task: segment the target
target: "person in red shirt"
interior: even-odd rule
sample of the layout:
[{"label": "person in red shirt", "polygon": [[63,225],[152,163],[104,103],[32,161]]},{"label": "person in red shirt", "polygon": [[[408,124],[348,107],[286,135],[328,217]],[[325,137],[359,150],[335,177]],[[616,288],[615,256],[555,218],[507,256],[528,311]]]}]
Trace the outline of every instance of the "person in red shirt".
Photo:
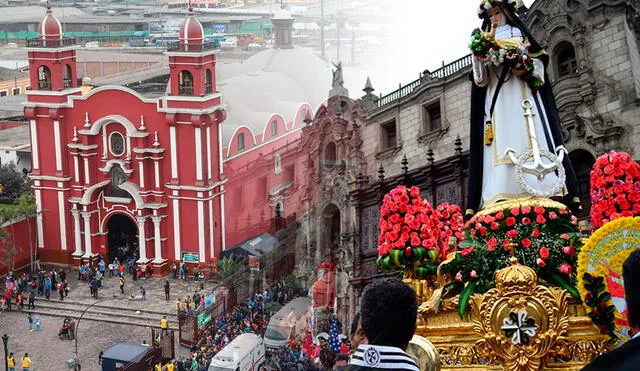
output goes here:
[{"label": "person in red shirt", "polygon": [[340,334],[339,337],[340,343],[341,341],[340,348],[340,352],[348,355],[349,353],[350,355],[350,346],[348,343],[348,338],[346,335],[342,334]]}]

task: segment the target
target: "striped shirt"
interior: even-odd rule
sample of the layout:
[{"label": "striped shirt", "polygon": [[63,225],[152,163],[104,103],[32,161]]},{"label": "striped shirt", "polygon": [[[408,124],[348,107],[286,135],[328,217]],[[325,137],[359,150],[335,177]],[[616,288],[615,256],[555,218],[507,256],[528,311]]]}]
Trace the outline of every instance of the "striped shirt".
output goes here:
[{"label": "striped shirt", "polygon": [[360,344],[352,356],[350,363],[351,365],[367,367],[376,369],[401,370],[420,371],[415,361],[406,353],[401,349],[396,347],[376,345],[366,344]]}]

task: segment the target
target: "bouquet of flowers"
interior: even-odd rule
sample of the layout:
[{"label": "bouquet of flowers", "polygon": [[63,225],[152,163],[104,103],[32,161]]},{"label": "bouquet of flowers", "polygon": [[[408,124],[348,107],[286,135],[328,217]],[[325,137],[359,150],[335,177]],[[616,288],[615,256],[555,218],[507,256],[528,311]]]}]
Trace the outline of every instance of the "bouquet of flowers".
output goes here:
[{"label": "bouquet of flowers", "polygon": [[467,223],[465,241],[460,244],[461,249],[452,261],[444,263],[443,270],[453,278],[453,282],[444,287],[444,291],[460,290],[459,313],[462,316],[466,310],[470,296],[475,292],[483,293],[493,287],[495,272],[508,266],[512,254],[523,264],[535,270],[539,277],[559,285],[576,297],[580,297],[572,282],[575,276],[576,252],[581,245],[576,228],[577,220],[563,205],[554,203],[547,206],[515,203],[509,207],[490,214],[482,214],[475,216]]},{"label": "bouquet of flowers", "polygon": [[437,232],[434,225],[434,219],[428,217],[427,212],[431,213],[435,212],[429,203],[423,200],[417,187],[408,188],[404,186],[397,186],[385,196],[380,211],[380,229],[378,253],[378,264],[385,270],[413,268],[415,275],[419,278],[424,278],[435,273],[437,268],[434,264],[438,261],[440,255]]},{"label": "bouquet of flowers", "polygon": [[454,204],[450,204],[445,202],[445,203],[440,204],[430,216],[433,220],[433,223],[437,229],[438,233],[438,242],[440,253],[440,257],[441,261],[445,261],[449,252],[449,239],[452,237],[456,237],[458,242],[464,241],[464,218],[460,206]]},{"label": "bouquet of flowers", "polygon": [[534,60],[526,54],[526,49],[513,45],[503,45],[492,36],[485,32],[476,32],[473,35],[469,45],[473,55],[489,66],[494,67],[504,66],[504,67],[524,72],[522,79],[528,83],[530,87],[535,90],[542,86],[542,81],[534,73]]},{"label": "bouquet of flowers", "polygon": [[608,222],[623,217],[640,215],[640,166],[628,153],[612,151],[599,157],[596,161],[590,173],[591,190],[590,194],[592,204],[590,214],[591,223],[594,230],[599,228]]}]

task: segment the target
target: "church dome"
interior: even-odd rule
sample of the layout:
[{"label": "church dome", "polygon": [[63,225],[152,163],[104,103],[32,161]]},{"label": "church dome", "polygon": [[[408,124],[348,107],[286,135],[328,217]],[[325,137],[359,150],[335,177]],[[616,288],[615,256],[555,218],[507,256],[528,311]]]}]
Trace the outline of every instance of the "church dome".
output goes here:
[{"label": "church dome", "polygon": [[194,12],[192,7],[189,7],[187,17],[181,26],[179,32],[180,45],[188,44],[186,45],[198,45],[203,43],[204,37],[204,32],[203,28],[201,24],[194,16]]},{"label": "church dome", "polygon": [[39,24],[38,29],[39,35],[41,39],[61,39],[63,35],[62,34],[62,28],[60,23],[57,18],[53,15],[52,10],[51,4],[47,3],[46,8],[47,8],[45,16]]}]

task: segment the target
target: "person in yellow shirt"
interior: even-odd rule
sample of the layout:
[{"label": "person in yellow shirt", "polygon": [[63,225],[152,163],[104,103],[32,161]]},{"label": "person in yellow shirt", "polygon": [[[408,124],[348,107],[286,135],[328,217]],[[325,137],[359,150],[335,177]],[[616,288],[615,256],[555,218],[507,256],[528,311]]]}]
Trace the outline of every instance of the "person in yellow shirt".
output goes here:
[{"label": "person in yellow shirt", "polygon": [[11,352],[7,358],[8,370],[9,371],[15,371],[15,359],[13,354],[15,353]]},{"label": "person in yellow shirt", "polygon": [[154,367],[154,371],[162,371],[162,367],[161,362],[158,362]]},{"label": "person in yellow shirt", "polygon": [[160,320],[160,326],[162,330],[162,334],[164,335],[168,335],[168,322],[166,316],[162,316],[164,317]]},{"label": "person in yellow shirt", "polygon": [[31,361],[28,355],[28,353],[25,353],[24,357],[22,357],[22,365],[23,371],[29,371],[29,369],[31,365]]},{"label": "person in yellow shirt", "polygon": [[166,371],[174,371],[175,369],[174,361],[169,362],[166,366]]},{"label": "person in yellow shirt", "polygon": [[177,300],[176,303],[176,309],[178,316],[180,313],[181,308],[181,304],[180,300]]}]

